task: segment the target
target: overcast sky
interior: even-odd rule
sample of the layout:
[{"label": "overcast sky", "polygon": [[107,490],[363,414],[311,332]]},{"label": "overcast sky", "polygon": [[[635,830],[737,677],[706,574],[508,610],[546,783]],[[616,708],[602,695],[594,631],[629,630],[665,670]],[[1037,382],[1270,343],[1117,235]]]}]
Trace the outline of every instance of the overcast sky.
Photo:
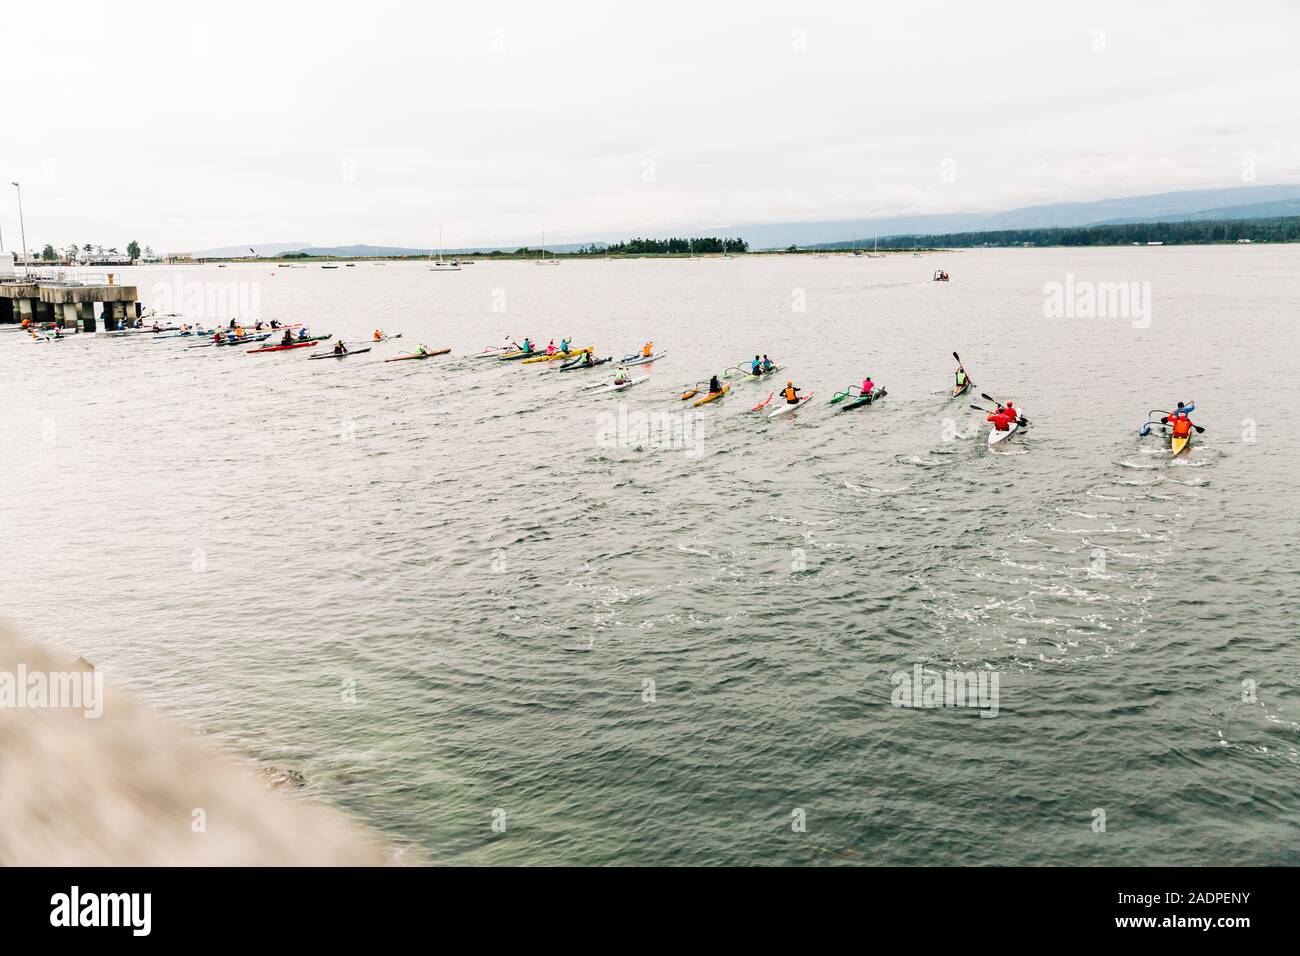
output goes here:
[{"label": "overcast sky", "polygon": [[1258,183],[1300,182],[1300,3],[1107,3],[729,2],[352,2],[7,4],[3,15],[5,116],[0,125],[0,226],[7,249],[19,243],[13,179],[22,181],[28,243],[150,244],[159,252],[258,242],[434,244],[442,223],[447,246],[581,240],[769,222],[1001,209],[1030,204],[1241,184],[1251,170]]}]

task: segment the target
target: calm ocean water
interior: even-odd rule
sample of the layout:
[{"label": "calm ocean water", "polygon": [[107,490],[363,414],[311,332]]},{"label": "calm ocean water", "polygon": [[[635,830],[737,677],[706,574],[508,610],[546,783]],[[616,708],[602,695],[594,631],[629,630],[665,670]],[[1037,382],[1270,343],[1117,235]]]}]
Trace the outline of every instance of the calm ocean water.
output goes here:
[{"label": "calm ocean water", "polygon": [[[330,270],[246,266],[125,270],[149,306],[215,300],[358,340],[378,325],[404,338],[343,362],[87,336],[43,346],[0,332],[0,392],[6,413],[0,532],[9,566],[0,588],[6,618],[30,635],[94,662],[116,683],[252,761],[302,771],[311,793],[348,809],[433,862],[489,864],[1252,864],[1300,862],[1300,659],[1294,613],[1300,596],[1294,402],[1300,248],[1219,248],[980,251],[928,256],[479,264],[440,276],[412,263]],[[591,397],[577,389],[598,376],[466,357],[507,334],[573,338],[619,356],[650,338],[668,353],[639,389]],[[693,411],[673,393],[758,352],[770,353],[814,400],[796,415],[770,422],[748,411],[770,388],[741,381],[724,400]],[[917,668],[997,675],[996,718],[969,707],[895,708],[896,675]],[[1015,399],[1034,425],[1005,449],[988,450],[982,414],[947,396],[956,348],[981,392]],[[1143,308],[1105,317],[1045,316],[1045,283],[1086,289],[1091,282],[1138,283]],[[1135,433],[1148,410],[1194,399],[1204,433],[1182,459]],[[842,414],[826,400],[868,372],[890,392],[878,406]],[[688,446],[620,440],[644,412],[690,429]],[[378,362],[420,341],[454,354],[424,362]]]}]

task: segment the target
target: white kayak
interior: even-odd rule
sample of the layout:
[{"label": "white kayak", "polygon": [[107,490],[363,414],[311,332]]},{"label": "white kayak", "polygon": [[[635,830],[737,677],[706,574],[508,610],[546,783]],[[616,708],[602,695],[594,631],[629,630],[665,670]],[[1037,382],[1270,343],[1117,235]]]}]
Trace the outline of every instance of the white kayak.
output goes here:
[{"label": "white kayak", "polygon": [[602,383],[593,388],[591,387],[584,389],[590,394],[598,394],[622,390],[644,383],[649,380],[649,376],[642,376],[637,378],[633,378],[628,381],[621,384],[615,384],[614,382]]},{"label": "white kayak", "polygon": [[1006,441],[1019,430],[1019,424],[1013,422],[1009,426],[1007,431],[999,431],[995,426],[991,428],[988,437],[988,445],[993,446]]},{"label": "white kayak", "polygon": [[634,357],[626,357],[620,364],[627,366],[632,366],[646,364],[663,358],[666,354],[666,349],[647,357],[638,355]]},{"label": "white kayak", "polygon": [[767,418],[772,419],[786,414],[799,408],[813,397],[813,393],[811,391],[806,395],[801,397],[798,402],[792,403],[782,400],[781,404],[774,410],[767,414]]}]

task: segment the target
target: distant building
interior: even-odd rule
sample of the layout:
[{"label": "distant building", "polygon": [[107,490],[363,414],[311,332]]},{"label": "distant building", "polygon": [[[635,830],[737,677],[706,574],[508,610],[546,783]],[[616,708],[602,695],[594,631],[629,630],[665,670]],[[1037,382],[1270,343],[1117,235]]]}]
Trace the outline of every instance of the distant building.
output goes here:
[{"label": "distant building", "polygon": [[163,261],[168,264],[181,264],[192,263],[195,261],[191,253],[168,253],[163,257]]}]

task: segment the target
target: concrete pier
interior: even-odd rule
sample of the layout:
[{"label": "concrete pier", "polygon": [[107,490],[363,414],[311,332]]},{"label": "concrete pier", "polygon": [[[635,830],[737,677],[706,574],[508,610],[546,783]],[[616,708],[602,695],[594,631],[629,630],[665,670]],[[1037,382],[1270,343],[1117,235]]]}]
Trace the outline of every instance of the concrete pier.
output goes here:
[{"label": "concrete pier", "polygon": [[99,316],[106,332],[119,329],[128,321],[133,321],[141,313],[135,286],[117,284],[112,274],[105,276],[78,275],[73,273],[56,272],[47,275],[41,274],[0,278],[0,324],[19,324],[25,319],[36,325],[52,324],[64,329],[77,329],[88,332],[99,331],[95,305],[100,304]]}]

